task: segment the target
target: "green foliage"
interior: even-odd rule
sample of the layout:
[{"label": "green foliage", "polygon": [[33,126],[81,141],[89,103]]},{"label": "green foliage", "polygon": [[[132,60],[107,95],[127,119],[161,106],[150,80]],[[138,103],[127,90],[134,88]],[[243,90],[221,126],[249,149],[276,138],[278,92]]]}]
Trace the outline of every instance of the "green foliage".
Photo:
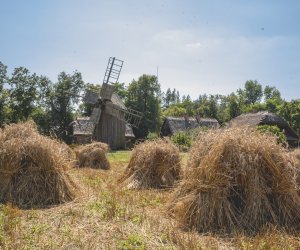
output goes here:
[{"label": "green foliage", "polygon": [[122,240],[119,245],[118,248],[122,249],[123,250],[131,250],[133,249],[138,250],[142,250],[146,249],[144,241],[142,237],[138,234],[132,234],[128,236],[126,240]]},{"label": "green foliage", "polygon": [[148,140],[155,140],[159,138],[159,135],[155,132],[148,132],[147,139]]},{"label": "green foliage", "polygon": [[[84,102],[82,102],[79,107],[79,112],[84,116],[90,116],[92,112],[94,105]],[[99,95],[101,89],[100,85],[92,84],[90,83],[88,83],[84,85],[83,90],[84,94],[86,91],[90,91],[93,92],[98,95]]]},{"label": "green foliage", "polygon": [[31,75],[29,70],[23,67],[18,67],[20,68],[15,68],[9,81],[10,88],[9,93],[10,91],[10,105],[13,111],[13,117],[12,115],[13,122],[19,122],[17,121],[27,120],[31,113],[35,107],[35,102],[37,98],[38,86],[38,77],[35,73]]},{"label": "green foliage", "polygon": [[256,81],[251,80],[247,80],[244,87],[245,88],[244,91],[245,100],[247,104],[253,104],[260,101],[263,95],[262,86],[255,80]]},{"label": "green foliage", "polygon": [[280,107],[278,112],[280,116],[281,116],[286,119],[294,130],[299,134],[300,130],[300,99],[296,99],[298,100],[293,100],[290,102],[283,102]]},{"label": "green foliage", "polygon": [[183,107],[181,107],[177,105],[173,105],[165,109],[162,113],[163,116],[168,116],[179,117],[183,116],[187,114],[187,110]]},{"label": "green foliage", "polygon": [[164,93],[162,98],[163,100],[163,106],[167,108],[172,105],[175,104],[179,103],[180,101],[180,95],[178,91],[176,91],[175,87],[172,92],[170,88],[168,88],[166,92],[167,93]]},{"label": "green foliage", "polygon": [[264,94],[265,100],[275,99],[280,100],[281,100],[281,95],[279,91],[276,87],[267,85],[264,89]]},{"label": "green foliage", "polygon": [[129,85],[127,89],[128,91],[128,95],[125,102],[126,106],[130,108],[141,112],[143,115],[142,119],[138,128],[134,128],[134,133],[137,138],[145,138],[148,134],[148,132],[155,132],[159,131],[160,127],[160,93],[160,85],[157,81],[156,76],[143,74],[137,81],[133,80]]},{"label": "green foliage", "polygon": [[4,124],[5,120],[5,112],[4,114],[5,106],[5,93],[3,89],[4,87],[4,83],[8,82],[7,81],[7,66],[5,66],[0,60],[0,127]]},{"label": "green foliage", "polygon": [[127,96],[128,92],[125,86],[125,83],[117,83],[119,82],[113,84],[115,90],[116,91],[114,92],[118,94],[120,98],[124,100]]},{"label": "green foliage", "polygon": [[179,131],[179,132],[171,136],[171,141],[178,146],[179,146],[180,149],[184,151],[191,147],[191,135],[189,131]]},{"label": "green foliage", "polygon": [[275,125],[259,125],[258,127],[257,125],[257,130],[263,133],[270,133],[276,136],[277,138],[278,143],[285,143],[286,141],[286,137],[282,131]]},{"label": "green foliage", "polygon": [[55,129],[54,133],[60,138],[67,142],[69,142],[68,132],[70,123],[73,119],[73,113],[75,109],[75,105],[79,102],[80,95],[82,92],[84,87],[84,83],[82,79],[81,73],[76,71],[71,75],[64,73],[66,72],[61,72],[58,77],[58,83],[54,84],[52,93],[50,95],[50,103],[51,107],[50,111],[51,121]]}]

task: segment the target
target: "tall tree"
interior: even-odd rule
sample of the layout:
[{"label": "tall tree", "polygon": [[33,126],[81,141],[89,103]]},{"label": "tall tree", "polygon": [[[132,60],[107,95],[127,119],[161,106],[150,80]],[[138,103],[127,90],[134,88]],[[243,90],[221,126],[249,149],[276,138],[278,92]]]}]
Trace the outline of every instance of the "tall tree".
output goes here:
[{"label": "tall tree", "polygon": [[5,100],[5,96],[4,85],[7,81],[7,66],[5,65],[0,61],[0,127],[3,126],[3,125],[5,121],[5,115],[4,110]]},{"label": "tall tree", "polygon": [[244,87],[244,92],[246,104],[253,104],[260,101],[263,95],[262,87],[261,83],[260,85],[255,79],[255,81],[251,80],[247,80]]},{"label": "tall tree", "polygon": [[281,99],[281,95],[279,90],[276,87],[267,85],[264,89],[264,92],[265,100],[276,99]]},{"label": "tall tree", "polygon": [[20,68],[15,68],[9,81],[10,89],[10,95],[11,99],[10,101],[10,105],[13,111],[12,120],[13,122],[17,122],[21,120],[27,120],[34,109],[37,99],[38,77],[35,73],[31,75],[29,70],[23,67],[18,67]]},{"label": "tall tree", "polygon": [[145,75],[140,76],[138,80],[134,80],[129,84],[128,89],[128,93],[126,101],[126,106],[136,110],[142,112],[143,116],[139,127],[134,129],[135,135],[139,138],[145,138],[149,132],[158,132],[160,125],[160,98],[161,94],[160,89],[160,85],[157,81],[156,76],[143,74]]},{"label": "tall tree", "polygon": [[52,126],[55,131],[53,131],[57,136],[68,142],[69,137],[68,136],[69,125],[73,118],[73,111],[75,110],[75,106],[78,104],[80,96],[82,92],[84,87],[84,83],[82,79],[81,73],[76,71],[71,75],[64,73],[66,72],[61,72],[58,76],[58,82],[54,86],[52,92],[50,96],[51,114]]}]

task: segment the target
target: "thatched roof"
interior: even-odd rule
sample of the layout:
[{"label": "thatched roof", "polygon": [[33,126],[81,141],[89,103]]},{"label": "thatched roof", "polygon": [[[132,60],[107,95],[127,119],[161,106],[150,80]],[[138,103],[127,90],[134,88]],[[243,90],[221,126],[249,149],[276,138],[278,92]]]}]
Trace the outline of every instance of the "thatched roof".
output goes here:
[{"label": "thatched roof", "polygon": [[88,117],[80,117],[78,118],[70,124],[73,128],[73,135],[92,135],[93,131],[92,132],[93,126],[94,125],[90,122],[90,118]]},{"label": "thatched roof", "polygon": [[267,111],[262,111],[260,112],[243,114],[239,116],[234,118],[229,122],[228,126],[231,127],[247,125],[247,126],[254,127],[258,125],[276,125],[284,132],[286,136],[288,141],[297,141],[300,139],[299,138],[295,131],[289,126],[288,122],[279,116],[273,113],[271,113]]},{"label": "thatched roof", "polygon": [[202,126],[210,128],[218,128],[219,124],[217,120],[213,118],[209,118],[191,117],[172,117],[168,116],[170,117],[166,117],[163,123],[161,130],[161,134],[162,136],[166,136],[174,134],[180,131],[184,131],[189,129],[193,129]]}]

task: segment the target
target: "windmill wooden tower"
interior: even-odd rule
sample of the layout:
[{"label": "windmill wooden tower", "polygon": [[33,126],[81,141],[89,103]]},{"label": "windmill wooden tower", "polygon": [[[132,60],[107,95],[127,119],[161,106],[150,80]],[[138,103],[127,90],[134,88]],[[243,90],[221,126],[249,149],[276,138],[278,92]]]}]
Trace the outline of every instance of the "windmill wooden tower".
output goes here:
[{"label": "windmill wooden tower", "polygon": [[114,92],[114,86],[112,85],[118,81],[121,70],[123,66],[123,61],[119,60],[114,57],[110,57],[108,63],[101,88],[100,93],[87,92],[84,99],[85,102],[94,105],[88,124],[86,129],[90,130],[93,135],[94,140],[107,143],[112,149],[121,149],[125,147],[125,139],[126,123],[136,127],[138,126],[142,116],[140,112],[127,108],[120,97]]}]

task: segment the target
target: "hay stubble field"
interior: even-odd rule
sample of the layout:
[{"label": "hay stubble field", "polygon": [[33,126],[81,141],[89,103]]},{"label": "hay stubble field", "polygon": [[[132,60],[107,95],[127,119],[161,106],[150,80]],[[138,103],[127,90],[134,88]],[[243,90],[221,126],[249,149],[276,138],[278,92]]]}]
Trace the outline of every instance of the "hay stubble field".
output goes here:
[{"label": "hay stubble field", "polygon": [[[83,168],[72,169],[70,174],[80,187],[81,192],[77,199],[69,203],[45,209],[20,209],[9,204],[0,206],[0,249],[300,249],[299,233],[287,232],[271,227],[267,227],[260,233],[254,236],[249,236],[241,234],[232,235],[190,232],[184,230],[179,227],[174,219],[169,216],[165,205],[170,197],[171,191],[158,189],[140,190],[129,190],[121,189],[118,182],[129,161],[131,151],[108,152],[108,158],[111,165],[110,170]],[[181,154],[182,165],[186,165],[186,154]]]}]

